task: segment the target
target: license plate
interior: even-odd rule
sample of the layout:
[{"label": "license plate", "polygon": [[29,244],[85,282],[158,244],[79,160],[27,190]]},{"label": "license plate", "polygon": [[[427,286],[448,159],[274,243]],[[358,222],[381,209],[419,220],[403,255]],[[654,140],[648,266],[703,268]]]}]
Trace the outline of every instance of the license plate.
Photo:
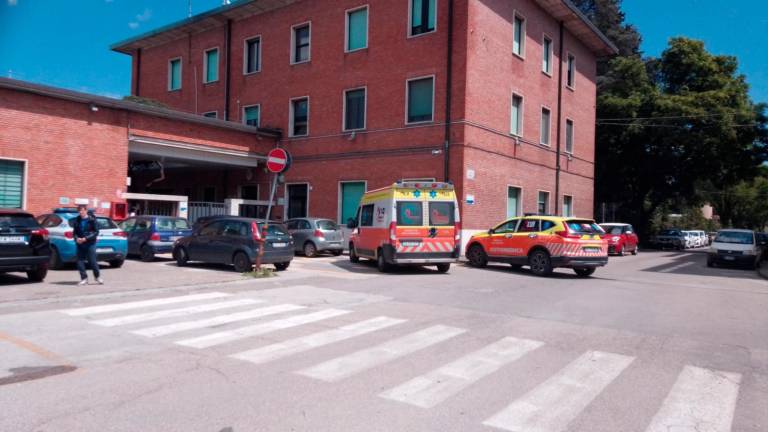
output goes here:
[{"label": "license plate", "polygon": [[591,253],[598,253],[600,252],[600,248],[592,247],[587,247],[583,248],[584,252]]},{"label": "license plate", "polygon": [[287,246],[287,243],[281,242],[277,243],[272,243],[272,246],[278,248]]},{"label": "license plate", "polygon": [[183,237],[179,236],[172,236],[168,238],[171,240],[169,241],[174,241],[174,242],[180,239],[181,238]]},{"label": "license plate", "polygon": [[26,237],[24,236],[0,236],[0,243],[26,243]]},{"label": "license plate", "polygon": [[415,241],[404,241],[400,244],[404,247],[411,247],[418,246],[422,243],[421,242]]},{"label": "license plate", "polygon": [[724,259],[730,261],[734,261],[735,259],[735,257],[731,256],[725,256]]},{"label": "license plate", "polygon": [[98,253],[105,253],[112,252],[112,249],[110,248],[97,248],[96,251]]}]

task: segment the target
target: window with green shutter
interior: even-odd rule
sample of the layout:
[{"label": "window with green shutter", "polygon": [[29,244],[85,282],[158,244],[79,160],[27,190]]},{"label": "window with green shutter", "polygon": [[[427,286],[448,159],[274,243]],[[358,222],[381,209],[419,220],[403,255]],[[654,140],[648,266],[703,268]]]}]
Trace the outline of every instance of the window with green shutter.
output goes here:
[{"label": "window with green shutter", "polygon": [[181,63],[181,59],[174,59],[169,61],[169,84],[168,88],[172,91],[175,90],[179,90],[181,87],[181,70],[182,66]]},{"label": "window with green shutter", "polygon": [[219,52],[217,48],[216,48],[205,51],[205,83],[213,82],[218,80],[218,74]]},{"label": "window with green shutter", "polygon": [[433,89],[434,77],[425,78],[408,81],[407,90],[407,98],[408,102],[407,113],[407,123],[433,121]]},{"label": "window with green shutter", "polygon": [[357,209],[361,199],[366,190],[366,182],[343,182],[341,185],[341,217],[340,224],[347,224],[350,220],[354,220],[356,215]]},{"label": "window with green shutter", "polygon": [[367,48],[368,18],[368,8],[365,7],[357,10],[347,12],[347,44],[346,51],[353,51],[365,48]]},{"label": "window with green shutter", "polygon": [[0,208],[22,208],[23,202],[24,166],[24,162],[7,160],[0,160]]},{"label": "window with green shutter", "polygon": [[417,35],[434,31],[435,30],[436,14],[436,0],[411,0],[411,36]]},{"label": "window with green shutter", "polygon": [[260,105],[255,105],[253,106],[249,106],[244,108],[244,115],[243,120],[245,124],[252,126],[258,127],[260,120]]}]

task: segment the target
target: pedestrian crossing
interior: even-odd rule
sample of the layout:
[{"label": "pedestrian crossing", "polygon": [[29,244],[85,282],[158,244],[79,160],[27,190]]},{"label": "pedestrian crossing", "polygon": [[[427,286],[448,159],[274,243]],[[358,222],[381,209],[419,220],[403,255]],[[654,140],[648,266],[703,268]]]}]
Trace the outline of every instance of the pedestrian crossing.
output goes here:
[{"label": "pedestrian crossing", "polygon": [[[371,317],[348,306],[338,308],[332,303],[308,304],[304,301],[280,303],[275,296],[241,295],[212,292],[60,310],[66,315],[99,327],[122,329],[131,334],[199,350],[216,348],[215,353],[257,367],[291,357],[307,360],[301,354],[332,345],[344,352],[336,357],[319,359],[315,365],[296,367],[294,375],[326,385],[359,379],[366,373],[419,353],[429,353],[441,347],[452,346],[450,358],[437,357],[440,364],[414,372],[403,381],[371,390],[371,395],[386,403],[423,410],[434,409],[463,393],[482,392],[484,386],[493,385],[493,375],[532,367],[526,359],[548,347],[546,341],[500,335],[464,351],[462,337],[472,334],[470,330],[441,323],[420,324],[415,320],[404,317],[380,315]],[[509,389],[513,397],[494,401],[487,414],[478,419],[478,426],[493,430],[520,432],[563,432],[594,403],[599,396],[617,384],[628,371],[645,367],[633,355],[586,349],[564,362],[549,376],[525,388]],[[708,432],[730,432],[743,378],[739,373],[683,365],[663,400],[653,401],[655,412],[639,430],[647,432],[689,431]],[[323,330],[264,344],[256,337],[310,325],[321,326]],[[344,350],[345,342],[356,340],[357,350]],[[377,341],[368,345],[367,337]]]}]

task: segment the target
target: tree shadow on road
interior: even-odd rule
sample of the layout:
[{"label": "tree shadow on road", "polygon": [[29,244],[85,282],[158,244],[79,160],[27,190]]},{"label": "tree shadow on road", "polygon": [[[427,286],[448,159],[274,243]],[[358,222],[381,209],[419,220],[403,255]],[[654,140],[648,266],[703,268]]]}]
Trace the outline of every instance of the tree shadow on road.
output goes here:
[{"label": "tree shadow on road", "polygon": [[664,251],[669,254],[669,259],[663,264],[642,269],[640,270],[645,272],[664,273],[680,275],[708,276],[713,277],[740,278],[754,279],[759,277],[754,270],[750,269],[745,266],[733,265],[718,265],[712,268],[707,266],[707,253],[705,249],[699,250],[677,251]]}]

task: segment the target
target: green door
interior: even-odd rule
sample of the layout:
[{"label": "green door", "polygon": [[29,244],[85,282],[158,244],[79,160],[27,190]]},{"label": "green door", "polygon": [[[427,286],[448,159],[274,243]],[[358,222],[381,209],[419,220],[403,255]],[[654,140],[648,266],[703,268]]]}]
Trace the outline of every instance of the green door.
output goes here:
[{"label": "green door", "polygon": [[23,176],[24,166],[23,162],[6,160],[0,160],[0,208],[22,208],[23,188]]},{"label": "green door", "polygon": [[346,182],[341,184],[341,218],[340,223],[344,226],[350,219],[354,219],[361,198],[365,192],[366,185],[365,182]]}]

